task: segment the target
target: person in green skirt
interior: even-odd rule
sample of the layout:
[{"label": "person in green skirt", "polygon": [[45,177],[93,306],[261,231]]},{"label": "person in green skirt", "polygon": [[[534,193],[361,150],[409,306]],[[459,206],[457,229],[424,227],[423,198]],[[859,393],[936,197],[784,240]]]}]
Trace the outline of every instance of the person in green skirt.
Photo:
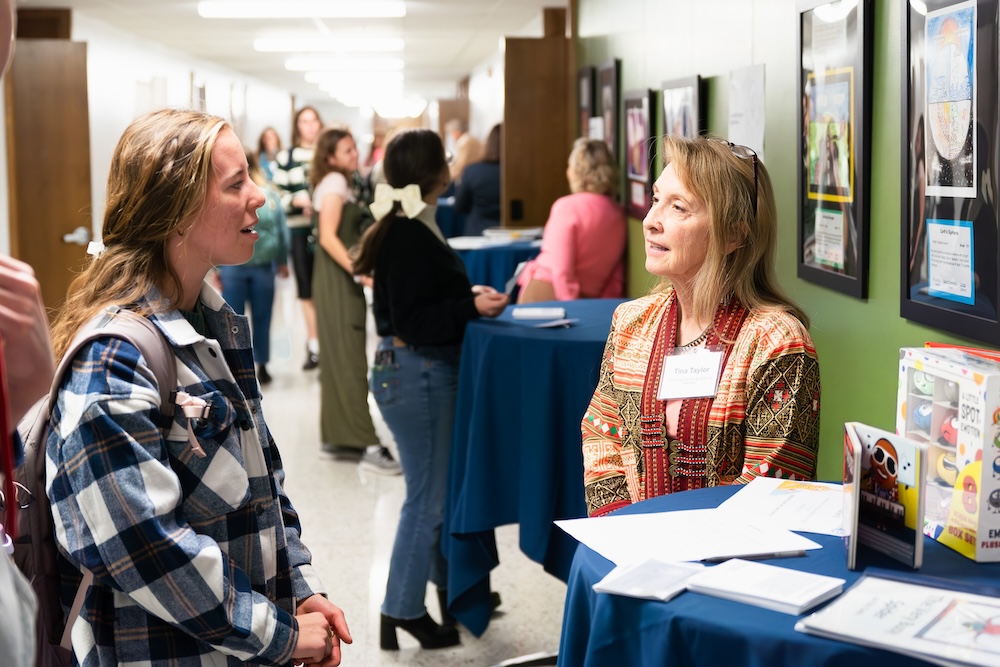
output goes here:
[{"label": "person in green skirt", "polygon": [[318,228],[312,290],[316,308],[319,340],[323,355],[320,365],[321,405],[321,435],[323,451],[339,459],[359,458],[361,467],[376,473],[399,475],[400,467],[387,448],[381,445],[375,432],[368,406],[367,360],[365,350],[365,327],[367,307],[362,285],[353,278],[349,248],[358,242],[366,216],[352,190],[353,177],[358,168],[358,153],[355,141],[346,129],[330,128],[323,131],[317,140],[310,176],[313,192],[313,207]]}]

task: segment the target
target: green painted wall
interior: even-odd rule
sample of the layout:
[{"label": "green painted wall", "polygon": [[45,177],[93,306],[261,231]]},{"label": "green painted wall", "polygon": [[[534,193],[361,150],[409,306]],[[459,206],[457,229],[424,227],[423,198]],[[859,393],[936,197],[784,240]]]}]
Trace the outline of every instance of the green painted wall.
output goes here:
[{"label": "green painted wall", "polygon": [[[922,346],[926,340],[966,343],[971,341],[906,321],[899,316],[900,277],[901,93],[900,1],[875,0],[872,117],[870,284],[868,301],[857,300],[796,278],[796,228],[797,64],[795,0],[703,0],[695,4],[680,0],[578,0],[578,63],[594,66],[614,57],[622,60],[622,90],[659,87],[663,81],[698,74],[708,80],[709,132],[725,137],[728,123],[728,72],[753,64],[765,64],[766,124],[764,159],[774,183],[779,215],[778,274],[784,288],[812,317],[811,332],[820,358],[822,387],[821,436],[818,478],[840,480],[843,422],[855,420],[894,430],[898,349],[905,346]],[[646,292],[654,280],[644,269],[641,226],[632,219],[629,232],[629,294],[636,297]]]}]

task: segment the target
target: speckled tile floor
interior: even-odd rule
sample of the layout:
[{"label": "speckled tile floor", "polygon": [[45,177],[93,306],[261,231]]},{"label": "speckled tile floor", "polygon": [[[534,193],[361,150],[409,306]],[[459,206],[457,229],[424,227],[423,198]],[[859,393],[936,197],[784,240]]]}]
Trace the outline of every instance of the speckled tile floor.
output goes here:
[{"label": "speckled tile floor", "polygon": [[[566,586],[519,551],[517,526],[504,526],[496,532],[501,564],[492,574],[492,586],[502,594],[503,605],[481,639],[461,629],[461,646],[425,652],[406,632],[399,632],[401,651],[381,651],[378,644],[379,608],[384,594],[389,555],[405,490],[402,478],[367,474],[354,463],[323,459],[320,454],[318,373],[301,371],[304,354],[304,328],[291,280],[279,280],[272,329],[272,359],[268,367],[274,381],[264,389],[264,412],[285,463],[287,492],[302,517],[303,539],[313,553],[313,559],[333,601],[345,610],[355,643],[345,647],[343,665],[373,667],[384,665],[442,666],[490,666],[524,654],[557,651]],[[392,436],[381,420],[374,402],[370,401],[376,428],[384,443],[393,448]],[[438,607],[432,590],[428,588],[428,609],[437,619]],[[368,338],[374,343],[372,327]]]}]

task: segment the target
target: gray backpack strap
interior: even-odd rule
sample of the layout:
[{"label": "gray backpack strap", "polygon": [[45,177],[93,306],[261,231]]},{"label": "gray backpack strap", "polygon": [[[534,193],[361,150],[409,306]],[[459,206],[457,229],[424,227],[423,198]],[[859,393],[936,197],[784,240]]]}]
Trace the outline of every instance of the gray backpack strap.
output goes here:
[{"label": "gray backpack strap", "polygon": [[[177,388],[176,363],[173,351],[165,337],[148,318],[115,306],[109,308],[82,328],[70,345],[56,370],[48,404],[49,408],[54,405],[65,374],[69,369],[77,352],[86,344],[97,339],[110,336],[126,340],[137,348],[156,378],[160,395],[160,412],[164,421],[158,426],[166,431],[172,419],[175,405],[174,400]],[[83,568],[83,577],[74,599],[61,639],[60,646],[71,651],[71,634],[75,619],[80,615],[86,593],[94,579],[92,572]],[[44,465],[45,456],[41,456],[38,460]],[[48,413],[40,417],[48,420]]]},{"label": "gray backpack strap", "polygon": [[174,399],[177,389],[176,366],[175,355],[167,340],[152,321],[131,311],[115,308],[109,309],[110,319],[100,330],[105,335],[109,334],[127,340],[137,348],[157,379],[161,400],[160,411],[166,421],[174,415]]}]

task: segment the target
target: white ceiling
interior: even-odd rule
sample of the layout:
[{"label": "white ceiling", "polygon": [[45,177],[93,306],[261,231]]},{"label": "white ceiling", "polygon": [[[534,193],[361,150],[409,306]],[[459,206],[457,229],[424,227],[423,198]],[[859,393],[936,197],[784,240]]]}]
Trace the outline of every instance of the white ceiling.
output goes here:
[{"label": "white ceiling", "polygon": [[[393,19],[211,19],[199,17],[196,0],[17,0],[17,7],[69,7],[75,12],[199,58],[239,71],[294,93],[304,102],[328,98],[315,84],[305,83],[303,72],[288,72],[283,66],[287,57],[308,54],[286,53],[257,53],[252,46],[257,37],[297,36],[312,38],[327,35],[332,40],[339,35],[403,38],[405,45],[403,53],[374,54],[378,57],[403,58],[404,95],[433,99],[454,97],[457,83],[498,52],[500,37],[505,36],[541,36],[541,9],[546,6],[566,6],[565,0],[406,0],[406,17]],[[284,0],[271,0],[280,5]]]}]

